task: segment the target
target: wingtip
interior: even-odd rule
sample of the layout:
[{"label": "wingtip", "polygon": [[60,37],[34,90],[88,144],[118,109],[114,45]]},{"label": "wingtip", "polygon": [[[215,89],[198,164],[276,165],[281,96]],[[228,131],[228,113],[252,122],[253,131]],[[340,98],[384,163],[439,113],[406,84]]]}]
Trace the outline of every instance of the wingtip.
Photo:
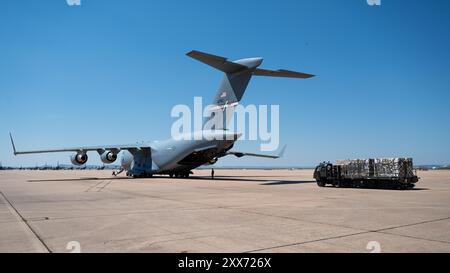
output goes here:
[{"label": "wingtip", "polygon": [[193,50],[190,51],[185,54],[190,57],[191,56],[197,52],[199,51]]},{"label": "wingtip", "polygon": [[282,158],[284,155],[287,145],[284,145],[279,154],[279,158]]},{"label": "wingtip", "polygon": [[17,153],[15,145],[11,132],[9,132],[9,134],[13,150],[14,155],[17,155]]}]

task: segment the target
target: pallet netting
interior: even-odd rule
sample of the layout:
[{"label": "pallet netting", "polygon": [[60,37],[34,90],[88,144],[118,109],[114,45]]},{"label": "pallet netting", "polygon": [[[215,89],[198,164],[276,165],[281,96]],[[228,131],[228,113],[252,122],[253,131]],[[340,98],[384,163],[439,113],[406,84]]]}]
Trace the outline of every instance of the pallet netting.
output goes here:
[{"label": "pallet netting", "polygon": [[341,160],[337,161],[337,165],[341,166],[343,175],[348,178],[362,178],[367,177],[372,178],[410,178],[414,176],[413,162],[412,158],[380,158],[376,159],[363,159],[345,160]]}]

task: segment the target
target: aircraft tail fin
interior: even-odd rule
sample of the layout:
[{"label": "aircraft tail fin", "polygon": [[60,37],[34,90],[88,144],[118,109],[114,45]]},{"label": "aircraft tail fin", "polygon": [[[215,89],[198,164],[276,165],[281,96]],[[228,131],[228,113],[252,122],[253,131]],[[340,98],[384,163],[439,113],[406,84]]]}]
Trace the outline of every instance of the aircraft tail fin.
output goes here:
[{"label": "aircraft tail fin", "polygon": [[263,62],[263,58],[250,58],[234,61],[230,61],[226,58],[194,50],[187,53],[186,55],[221,71],[224,72],[220,85],[215,98],[212,104],[219,106],[229,105],[240,101],[250,80],[253,75],[258,76],[282,77],[295,78],[309,78],[314,77],[314,75],[298,72],[281,69],[279,70],[271,70],[258,68]]},{"label": "aircraft tail fin", "polygon": [[[223,72],[224,73],[214,100],[212,104],[215,106],[214,112],[228,110],[223,115],[225,119],[221,128],[215,128],[218,129],[226,129],[227,125],[233,116],[234,108],[241,100],[249,83],[252,75],[261,76],[283,77],[300,78],[306,78],[313,77],[313,75],[286,70],[275,70],[259,69],[258,67],[262,64],[263,60],[262,58],[252,58],[242,59],[235,61],[230,61],[224,57],[213,55],[194,50],[186,54],[188,56],[206,64]],[[214,115],[212,113],[211,119]]]},{"label": "aircraft tail fin", "polygon": [[262,63],[263,59],[261,58],[253,58],[231,61],[224,57],[209,54],[194,50],[186,54],[188,56],[206,64],[223,72],[224,72],[220,85],[212,105],[225,106],[236,103],[240,101],[256,68]]}]

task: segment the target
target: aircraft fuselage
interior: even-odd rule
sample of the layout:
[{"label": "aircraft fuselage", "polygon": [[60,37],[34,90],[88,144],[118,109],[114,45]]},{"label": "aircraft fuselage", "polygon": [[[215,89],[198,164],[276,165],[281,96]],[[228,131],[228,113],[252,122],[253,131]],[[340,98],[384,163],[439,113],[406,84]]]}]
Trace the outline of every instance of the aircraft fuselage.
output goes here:
[{"label": "aircraft fuselage", "polygon": [[233,147],[234,143],[240,136],[239,134],[222,130],[216,130],[214,131],[202,131],[184,135],[176,140],[172,138],[164,141],[154,141],[149,143],[150,149],[142,149],[131,152],[127,150],[123,151],[121,163],[122,168],[127,171],[127,175],[136,177],[143,176],[149,176],[155,174],[163,174],[184,175],[189,173],[189,171],[205,164],[214,164],[218,158]]}]

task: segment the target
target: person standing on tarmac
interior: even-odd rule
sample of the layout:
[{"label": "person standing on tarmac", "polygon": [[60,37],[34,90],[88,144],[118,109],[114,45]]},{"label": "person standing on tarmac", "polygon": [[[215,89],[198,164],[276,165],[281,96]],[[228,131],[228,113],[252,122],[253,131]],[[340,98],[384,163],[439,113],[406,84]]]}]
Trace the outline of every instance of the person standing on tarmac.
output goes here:
[{"label": "person standing on tarmac", "polygon": [[212,168],[211,171],[211,179],[214,179],[214,168]]}]

